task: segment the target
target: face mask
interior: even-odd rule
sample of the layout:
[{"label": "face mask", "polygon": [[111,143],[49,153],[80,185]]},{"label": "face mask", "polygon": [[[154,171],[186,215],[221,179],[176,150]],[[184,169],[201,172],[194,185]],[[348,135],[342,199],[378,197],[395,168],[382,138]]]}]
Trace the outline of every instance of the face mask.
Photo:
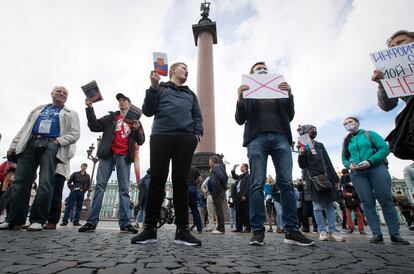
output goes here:
[{"label": "face mask", "polygon": [[354,133],[358,130],[358,126],[356,125],[350,124],[348,124],[344,126],[346,130],[352,133]]},{"label": "face mask", "polygon": [[257,70],[253,73],[256,74],[267,74],[267,69],[265,68],[261,68]]},{"label": "face mask", "polygon": [[315,131],[311,131],[308,133],[311,139],[315,139],[317,135],[317,132]]}]

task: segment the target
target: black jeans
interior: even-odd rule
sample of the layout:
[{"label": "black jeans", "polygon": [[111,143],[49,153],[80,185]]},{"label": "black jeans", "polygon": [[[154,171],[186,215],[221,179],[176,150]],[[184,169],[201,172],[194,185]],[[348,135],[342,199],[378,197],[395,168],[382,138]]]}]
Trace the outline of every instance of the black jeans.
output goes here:
[{"label": "black jeans", "polygon": [[173,199],[175,211],[175,224],[180,227],[188,226],[188,187],[186,181],[190,168],[194,152],[197,145],[197,140],[195,135],[152,135],[150,141],[150,158],[151,178],[148,196],[148,201],[146,210],[145,223],[148,228],[155,228],[159,219],[161,206],[165,196],[165,185],[169,172],[170,160],[172,163],[172,169],[171,174],[173,190]]},{"label": "black jeans", "polygon": [[316,221],[313,214],[313,206],[312,201],[303,201],[303,229],[305,230],[309,230],[309,223],[308,218],[311,217],[312,217],[313,227],[313,231],[317,231],[317,226]]},{"label": "black jeans", "polygon": [[62,193],[64,185],[64,183],[66,179],[65,177],[59,174],[55,174],[54,178],[53,189],[53,194],[49,212],[48,220],[47,218],[48,223],[56,224],[59,222],[61,214],[62,202]]},{"label": "black jeans", "polygon": [[240,216],[240,219],[241,227],[244,227],[248,231],[252,230],[251,229],[250,225],[249,210],[249,203],[247,199],[246,201],[242,202],[243,201],[239,201],[237,207],[238,205],[238,212]]},{"label": "black jeans", "polygon": [[30,223],[46,223],[49,213],[49,209],[53,194],[53,187],[55,170],[57,165],[57,160],[56,155],[59,148],[59,144],[54,144],[52,139],[48,138],[43,139],[31,139],[27,142],[25,150],[19,156],[13,186],[13,190],[11,202],[11,215],[9,220],[11,224],[18,225],[25,225],[33,180],[37,169],[40,166],[39,178],[38,179],[39,184],[33,204],[31,208]]}]

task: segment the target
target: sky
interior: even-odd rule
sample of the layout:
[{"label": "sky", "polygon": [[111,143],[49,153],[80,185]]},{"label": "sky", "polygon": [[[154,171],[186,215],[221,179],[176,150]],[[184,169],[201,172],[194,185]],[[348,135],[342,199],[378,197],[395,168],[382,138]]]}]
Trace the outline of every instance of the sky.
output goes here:
[{"label": "sky", "polygon": [[[283,74],[295,97],[295,117],[291,124],[293,135],[297,139],[297,124],[314,124],[318,129],[318,140],[324,143],[335,168],[342,169],[340,155],[342,142],[346,133],[342,125],[344,117],[355,116],[359,118],[363,129],[376,131],[384,137],[393,129],[395,116],[405,106],[401,99],[398,107],[390,112],[383,112],[377,107],[375,83],[370,80],[374,68],[369,57],[370,53],[386,48],[385,41],[394,32],[401,29],[414,30],[412,15],[414,0],[359,0],[355,1],[339,0],[280,1],[270,0],[211,0],[210,19],[217,24],[218,43],[214,47],[214,75],[216,122],[216,153],[222,153],[229,164],[228,171],[236,163],[248,162],[246,149],[242,145],[243,127],[236,124],[234,117],[238,88],[241,84],[241,74],[247,74],[252,64],[258,61],[266,61],[270,72]],[[2,38],[0,45],[0,91],[1,128],[0,155],[5,156],[12,139],[23,125],[29,112],[38,105],[51,102],[50,93],[55,85],[63,85],[70,91],[66,106],[78,112],[81,124],[81,137],[77,143],[77,152],[71,163],[71,171],[78,171],[81,163],[91,163],[86,157],[86,151],[99,135],[88,130],[85,112],[84,95],[80,86],[96,79],[105,100],[93,105],[98,118],[119,107],[114,96],[120,91],[130,97],[134,104],[141,106],[147,89],[150,84],[149,75],[152,68],[152,52],[166,52],[170,64],[179,61],[185,62],[189,69],[188,86],[196,92],[197,51],[191,27],[200,19],[200,0],[173,1],[169,0],[121,0],[41,0],[1,0],[0,5],[0,31]],[[141,121],[148,138],[140,151],[142,175],[149,166],[149,139],[153,117],[142,117]],[[390,171],[393,177],[403,178],[402,169],[410,163],[389,155]],[[293,154],[293,179],[300,176],[297,160],[297,154]],[[269,160],[268,173],[274,176],[275,172]]]}]

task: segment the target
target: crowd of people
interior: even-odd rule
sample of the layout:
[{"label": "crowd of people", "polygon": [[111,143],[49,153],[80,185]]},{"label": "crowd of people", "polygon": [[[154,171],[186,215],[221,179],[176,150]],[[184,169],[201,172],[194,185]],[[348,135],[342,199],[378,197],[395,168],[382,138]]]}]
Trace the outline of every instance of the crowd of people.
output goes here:
[{"label": "crowd of people", "polygon": [[[62,86],[55,87],[51,92],[52,103],[39,106],[31,111],[25,123],[13,140],[7,153],[8,162],[1,166],[2,193],[0,203],[2,211],[7,207],[7,216],[0,229],[18,230],[25,226],[28,231],[55,229],[60,217],[63,185],[66,180],[71,191],[61,225],[66,226],[73,215],[73,223],[81,233],[96,231],[107,183],[115,167],[119,191],[119,227],[121,232],[136,234],[131,240],[131,244],[151,244],[157,241],[157,225],[165,195],[165,185],[171,167],[171,172],[176,229],[174,243],[200,247],[202,242],[192,234],[189,225],[189,210],[198,233],[208,232],[219,235],[225,234],[225,222],[226,210],[229,205],[235,233],[251,233],[250,245],[263,246],[266,233],[272,233],[274,225],[277,233],[284,233],[284,243],[302,246],[314,245],[315,241],[309,236],[311,219],[313,231],[319,233],[319,240],[342,242],[346,240],[338,233],[336,212],[339,205],[344,221],[342,227],[353,233],[356,221],[360,233],[365,235],[365,221],[369,226],[372,233],[371,243],[380,243],[384,241],[379,217],[376,210],[376,203],[380,203],[391,241],[396,244],[410,244],[400,236],[399,219],[394,205],[398,205],[409,226],[413,224],[412,205],[401,197],[393,198],[391,191],[391,177],[387,168],[388,145],[376,131],[361,129],[357,117],[348,117],[342,122],[347,134],[343,142],[342,161],[345,168],[340,179],[333,167],[330,157],[323,143],[316,140],[317,128],[309,123],[298,127],[298,134],[310,138],[309,144],[298,144],[298,163],[303,172],[295,187],[292,178],[293,153],[291,125],[295,112],[292,88],[287,82],[279,83],[278,88],[287,94],[287,98],[271,99],[247,99],[242,95],[250,86],[242,85],[238,88],[235,116],[236,123],[244,127],[243,146],[247,148],[248,163],[241,163],[239,175],[236,164],[230,172],[235,183],[229,187],[226,168],[220,155],[210,156],[208,175],[203,178],[199,170],[191,165],[195,149],[203,134],[203,118],[197,95],[185,84],[188,76],[187,64],[181,62],[170,65],[169,82],[161,82],[158,71],[151,71],[150,82],[142,107],[143,114],[149,117],[154,116],[150,141],[150,168],[141,183],[138,215],[134,226],[131,220],[131,200],[129,195],[130,169],[136,147],[145,144],[145,134],[139,119],[131,122],[125,119],[131,104],[130,98],[119,92],[115,97],[120,108],[98,119],[95,114],[91,98],[85,101],[88,127],[93,132],[103,132],[97,153],[99,161],[93,198],[86,223],[81,225],[79,219],[85,192],[90,189],[90,176],[86,173],[87,165],[82,163],[80,171],[70,174],[70,160],[75,156],[75,144],[80,137],[79,115],[65,105],[69,92]],[[378,105],[387,112],[398,104],[398,98],[388,98],[380,81],[385,75],[376,69],[371,79],[378,83]],[[391,36],[387,43],[389,47],[414,42],[414,32],[400,31]],[[267,74],[268,68],[265,62],[256,62],[250,69],[250,74]],[[29,225],[26,225],[31,189],[37,176],[39,184],[30,209]],[[414,192],[412,164],[405,171],[410,191]],[[270,155],[277,177],[267,176],[267,160]],[[139,222],[143,229],[138,235]],[[413,97],[402,97],[406,101]]]}]

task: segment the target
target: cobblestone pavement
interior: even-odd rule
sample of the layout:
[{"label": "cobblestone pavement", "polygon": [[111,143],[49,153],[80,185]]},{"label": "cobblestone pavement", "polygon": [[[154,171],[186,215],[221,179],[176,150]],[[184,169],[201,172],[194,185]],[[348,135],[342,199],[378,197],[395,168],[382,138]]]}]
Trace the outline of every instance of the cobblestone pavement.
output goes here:
[{"label": "cobblestone pavement", "polygon": [[[178,246],[173,243],[175,228],[171,226],[164,227],[158,231],[158,243],[146,246],[130,244],[131,234],[120,233],[116,222],[101,222],[95,233],[78,233],[75,226],[59,227],[54,231],[30,232],[24,231],[0,231],[0,273],[60,273],[64,274],[111,273],[121,274],[126,273],[300,273],[414,273],[414,233],[403,228],[402,235],[411,242],[410,246],[392,245],[386,235],[384,244],[370,244],[368,235],[351,235],[343,233],[347,240],[345,243],[317,241],[315,247],[301,247],[284,244],[282,234],[266,233],[265,246],[248,246],[250,235],[246,234],[228,232],[224,235],[214,235],[210,233],[196,234],[203,242],[201,247]],[[316,240],[318,234],[307,234]]]}]

